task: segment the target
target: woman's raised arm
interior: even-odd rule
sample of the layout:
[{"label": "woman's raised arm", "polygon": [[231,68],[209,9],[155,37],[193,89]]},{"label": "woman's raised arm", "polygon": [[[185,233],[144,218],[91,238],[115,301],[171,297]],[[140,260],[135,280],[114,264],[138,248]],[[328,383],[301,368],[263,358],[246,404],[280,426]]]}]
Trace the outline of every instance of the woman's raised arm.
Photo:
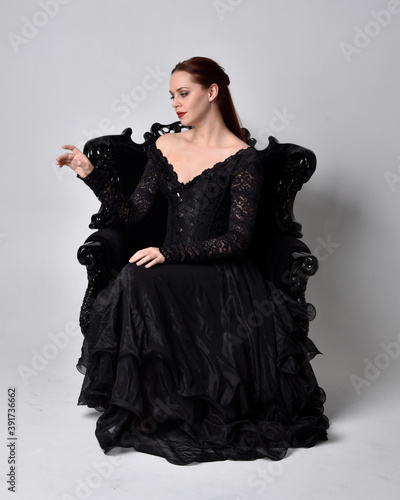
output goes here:
[{"label": "woman's raised arm", "polygon": [[159,187],[158,180],[161,172],[159,164],[155,160],[154,154],[151,147],[148,148],[148,160],[145,169],[139,182],[134,191],[130,197],[123,195],[119,189],[109,181],[109,180],[99,169],[95,168],[86,156],[79,149],[71,145],[61,146],[71,151],[71,153],[65,153],[57,158],[56,162],[60,167],[67,166],[71,168],[94,193],[110,212],[115,214],[124,222],[128,224],[136,224],[144,218],[152,207],[158,196],[159,192]]}]

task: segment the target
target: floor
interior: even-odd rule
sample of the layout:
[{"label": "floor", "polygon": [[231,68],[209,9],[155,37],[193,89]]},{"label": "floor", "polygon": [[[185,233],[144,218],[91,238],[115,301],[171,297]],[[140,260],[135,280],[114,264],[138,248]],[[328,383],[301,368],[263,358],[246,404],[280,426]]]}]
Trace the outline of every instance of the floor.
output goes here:
[{"label": "floor", "polygon": [[[318,356],[313,365],[320,383],[327,393],[326,413],[331,419],[330,440],[311,449],[294,450],[282,461],[223,462],[186,466],[175,466],[160,458],[128,450],[116,449],[109,455],[103,454],[94,435],[97,412],[76,405],[82,377],[75,369],[75,362],[82,338],[75,322],[76,304],[66,302],[58,308],[57,316],[35,314],[17,315],[17,309],[9,311],[3,322],[7,350],[1,369],[1,476],[1,498],[55,500],[102,499],[141,500],[256,500],[260,499],[319,500],[398,499],[400,491],[399,467],[400,463],[398,423],[400,419],[398,381],[400,363],[394,360],[399,353],[394,352],[391,365],[369,374],[370,381],[362,377],[351,382],[345,370],[331,369],[332,355]],[[11,450],[6,419],[7,390],[16,387],[16,398],[16,495],[9,493],[6,473],[10,473]],[[66,325],[54,333],[44,332],[42,325]]]}]

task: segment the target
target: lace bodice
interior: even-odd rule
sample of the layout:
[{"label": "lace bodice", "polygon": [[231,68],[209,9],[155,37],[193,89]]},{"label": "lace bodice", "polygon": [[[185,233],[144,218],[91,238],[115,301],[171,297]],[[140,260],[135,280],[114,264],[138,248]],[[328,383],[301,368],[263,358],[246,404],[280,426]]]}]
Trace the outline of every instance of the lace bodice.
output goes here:
[{"label": "lace bodice", "polygon": [[148,149],[148,161],[141,180],[129,199],[121,193],[96,169],[83,180],[111,212],[115,213],[126,223],[135,224],[144,218],[160,194],[164,194],[168,201],[168,218],[166,235],[164,243],[160,250],[167,263],[194,262],[241,256],[245,253],[250,243],[254,227],[262,180],[262,167],[253,148],[243,149],[221,162],[206,170],[187,183],[180,183],[174,169],[156,146],[152,145]]}]

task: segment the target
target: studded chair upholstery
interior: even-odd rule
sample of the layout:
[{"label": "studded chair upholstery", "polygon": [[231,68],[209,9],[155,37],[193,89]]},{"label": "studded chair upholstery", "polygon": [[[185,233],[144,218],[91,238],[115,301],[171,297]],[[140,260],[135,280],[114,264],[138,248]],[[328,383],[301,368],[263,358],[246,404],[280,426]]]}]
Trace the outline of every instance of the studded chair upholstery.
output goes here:
[{"label": "studded chair upholstery", "polygon": [[[311,177],[316,167],[316,158],[313,152],[303,147],[288,143],[282,145],[271,135],[267,148],[257,151],[264,168],[264,178],[255,231],[249,253],[257,262],[265,278],[287,293],[308,311],[308,321],[298,325],[306,336],[310,322],[315,316],[315,307],[306,302],[305,295],[308,278],[317,272],[318,260],[302,240],[301,223],[295,220],[293,209],[296,194]],[[85,334],[90,322],[91,307],[99,292],[109,284],[127,263],[129,258],[136,250],[150,246],[161,246],[165,235],[167,208],[166,201],[161,195],[146,218],[134,227],[130,229],[102,205],[97,213],[92,215],[89,228],[95,230],[78,250],[78,261],[87,268],[88,286],[84,297],[80,315],[81,331]],[[119,135],[110,135],[89,140],[84,147],[84,152],[95,167],[101,169],[116,186],[127,196],[131,194],[140,179],[147,161],[147,149],[160,135],[171,132],[178,133],[184,128],[179,121],[168,125],[156,123],[144,135],[144,141],[141,145],[131,140],[132,129],[128,128]],[[256,140],[244,129],[248,145],[255,146]]]}]

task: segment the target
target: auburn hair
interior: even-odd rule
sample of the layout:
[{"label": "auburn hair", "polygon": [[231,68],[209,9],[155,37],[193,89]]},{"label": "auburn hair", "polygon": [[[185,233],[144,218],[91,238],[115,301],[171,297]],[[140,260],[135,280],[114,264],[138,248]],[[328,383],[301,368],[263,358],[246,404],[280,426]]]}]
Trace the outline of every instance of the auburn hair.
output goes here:
[{"label": "auburn hair", "polygon": [[230,80],[224,69],[217,63],[211,59],[203,57],[192,57],[176,65],[171,72],[171,74],[177,71],[184,71],[192,75],[195,82],[207,88],[213,84],[217,84],[219,89],[218,95],[216,99],[223,119],[229,130],[242,140],[246,142],[246,138],[233,102],[229,88]]}]

